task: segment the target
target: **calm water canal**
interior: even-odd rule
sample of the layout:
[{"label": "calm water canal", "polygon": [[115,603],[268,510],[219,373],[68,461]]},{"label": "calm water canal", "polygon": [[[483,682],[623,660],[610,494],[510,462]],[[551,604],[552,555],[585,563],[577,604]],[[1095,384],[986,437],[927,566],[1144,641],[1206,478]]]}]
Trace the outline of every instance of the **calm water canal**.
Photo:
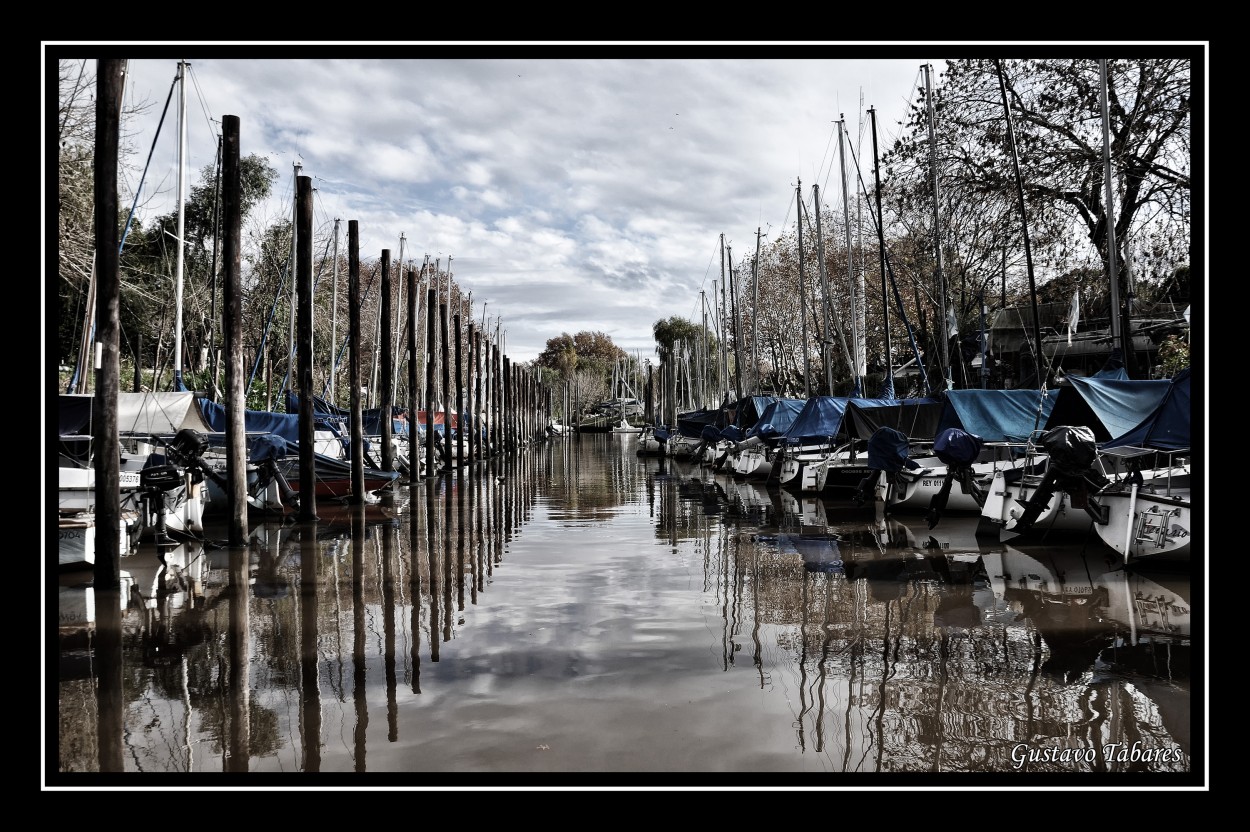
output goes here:
[{"label": "calm water canal", "polygon": [[59,638],[48,638],[45,777],[47,787],[241,786],[606,787],[1143,786],[1200,787],[1205,776],[1202,600],[1186,575],[1125,573],[1096,540],[1018,546],[976,536],[974,518],[947,516],[931,532],[922,517],[889,517],[712,473],[696,464],[636,456],[633,436],[588,435],[540,445],[515,457],[481,464],[469,474],[402,487],[360,510],[319,503],[317,524],[255,524],[247,551],[221,547],[225,531],[164,552],[146,546],[122,561],[124,592],[108,596],[64,575],[47,605],[59,611]]}]

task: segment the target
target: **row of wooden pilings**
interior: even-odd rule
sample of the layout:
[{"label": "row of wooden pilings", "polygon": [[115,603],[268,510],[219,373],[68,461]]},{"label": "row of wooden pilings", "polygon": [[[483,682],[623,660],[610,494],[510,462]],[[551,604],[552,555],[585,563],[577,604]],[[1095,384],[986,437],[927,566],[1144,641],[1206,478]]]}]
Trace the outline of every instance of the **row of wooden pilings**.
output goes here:
[{"label": "row of wooden pilings", "polygon": [[[461,315],[449,316],[448,303],[437,301],[435,288],[427,289],[425,385],[425,470],[427,478],[516,449],[537,438],[544,438],[550,419],[551,392],[542,383],[512,363],[471,320],[468,325],[467,340],[469,354],[466,367]],[[407,346],[405,352],[408,375],[409,480],[414,483],[420,479],[416,438],[420,365],[417,338],[418,269],[407,269]],[[381,343],[392,344],[390,299],[392,295],[390,250],[383,250],[381,262]],[[393,355],[383,349],[381,363],[380,411],[385,414],[395,410]],[[441,356],[444,426],[441,443],[435,440],[434,413],[436,364],[431,358],[437,353]],[[381,467],[388,472],[395,469],[392,419],[381,420]],[[349,302],[358,302],[359,272],[353,287],[351,263],[359,260],[352,253],[354,222],[349,225]],[[353,317],[349,311],[349,343],[351,356],[359,356],[359,309]],[[352,414],[358,410],[359,372],[352,376]],[[453,390],[457,429],[452,437],[450,414]],[[450,344],[454,344],[454,380],[450,377],[453,368]],[[358,370],[360,364],[353,358],[353,369]],[[351,429],[354,438],[358,427],[353,423]]]},{"label": "row of wooden pilings", "polygon": [[[117,186],[124,59],[100,59],[97,74],[94,198],[97,278],[96,306],[98,351],[93,420],[95,425],[96,529],[94,584],[99,589],[119,588],[122,530],[118,396],[120,388],[120,235]],[[433,425],[435,328],[435,291],[429,290],[426,362],[426,473],[432,477],[525,447],[536,437],[546,437],[551,395],[540,382],[518,368],[470,322],[468,378],[463,373],[459,315],[453,316],[456,372],[455,409],[463,425],[453,440],[446,417],[442,450],[435,448]],[[242,189],[239,117],[226,114],[223,118],[221,192],[223,297],[222,309],[225,361],[226,475],[228,546],[243,546],[248,540],[247,466],[241,300]],[[299,395],[299,522],[316,521],[316,482],[312,344],[313,318],[313,191],[311,177],[298,177],[296,210],[297,372]],[[361,353],[359,225],[349,220],[349,338],[351,502],[365,502]],[[381,467],[394,471],[392,413],[394,405],[392,356],[384,350],[383,385],[381,397]],[[447,304],[437,304],[441,317],[442,390],[446,401],[452,396]],[[409,326],[407,357],[411,415],[418,413],[415,395],[418,374],[415,326]],[[383,251],[383,343],[390,343],[390,254]],[[416,274],[408,271],[409,322],[415,322]],[[410,481],[418,481],[420,468],[412,454],[415,442],[410,445]],[[470,436],[463,429],[465,420],[473,426]]]}]

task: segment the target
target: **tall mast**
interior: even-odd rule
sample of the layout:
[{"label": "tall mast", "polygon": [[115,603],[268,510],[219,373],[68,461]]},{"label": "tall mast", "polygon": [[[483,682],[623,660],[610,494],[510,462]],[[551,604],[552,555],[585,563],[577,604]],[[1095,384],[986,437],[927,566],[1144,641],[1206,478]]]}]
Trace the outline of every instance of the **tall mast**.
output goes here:
[{"label": "tall mast", "polygon": [[177,193],[177,247],[175,289],[175,319],[173,353],[174,376],[173,381],[173,390],[177,391],[186,390],[182,374],[183,287],[184,277],[185,192],[186,188],[186,146],[187,142],[185,76],[186,68],[190,65],[181,60],[178,65],[179,105],[177,162],[178,166]]},{"label": "tall mast", "polygon": [[707,406],[707,363],[706,350],[707,344],[706,340],[707,328],[707,310],[705,292],[701,289],[700,292],[703,330],[696,353],[699,358],[698,366],[700,406]]},{"label": "tall mast", "polygon": [[333,285],[331,319],[331,344],[329,390],[329,401],[337,405],[335,394],[336,358],[334,351],[337,347],[337,325],[339,257],[338,250],[340,227],[340,219],[336,218],[334,222],[333,271]]},{"label": "tall mast", "polygon": [[798,278],[800,290],[801,341],[803,356],[804,390],[804,398],[811,398],[810,379],[810,355],[808,344],[805,287],[803,269],[804,264],[802,238],[802,222],[803,208],[801,198],[801,179],[796,186],[796,217],[798,260]]},{"label": "tall mast", "polygon": [[1126,367],[1135,366],[1130,357],[1131,339],[1122,329],[1117,256],[1118,252],[1115,228],[1110,141],[1107,60],[1099,59],[1100,79],[1100,98],[1103,146],[1105,220],[1108,256],[1108,273],[1110,286],[1112,343],[1120,345],[1124,355]]},{"label": "tall mast", "polygon": [[752,348],[751,352],[752,364],[752,392],[758,396],[760,389],[759,381],[758,342],[758,272],[760,241],[760,228],[757,226],[757,243],[755,257],[752,268],[752,290],[753,294],[752,307]]},{"label": "tall mast", "polygon": [[[823,307],[825,334],[822,340],[822,355],[826,369],[826,381],[829,395],[833,395],[833,378],[831,354],[833,342],[829,335],[830,328],[836,333],[844,355],[853,376],[854,370],[853,362],[845,340],[841,318],[833,304],[830,292],[830,285],[828,279],[821,218],[821,206],[818,185],[813,185],[813,200],[816,217],[816,231],[818,244],[819,268],[824,299]],[[829,316],[832,315],[832,327]]]},{"label": "tall mast", "polygon": [[1000,59],[994,59],[998,77],[1001,97],[1004,108],[1007,131],[1012,158],[1023,231],[1023,239],[1031,301],[1034,333],[1033,342],[1031,346],[1039,388],[1049,380],[1049,364],[1044,373],[1041,365],[1044,359],[1041,349],[1041,339],[1040,316],[1038,311],[1035,280],[1030,246],[1025,202],[1012,117],[1007,95],[1004,76]]},{"label": "tall mast", "polygon": [[930,162],[933,196],[932,202],[934,237],[935,266],[941,306],[940,317],[942,324],[942,363],[945,374],[946,390],[953,389],[953,383],[949,349],[951,336],[948,325],[948,303],[943,268],[941,239],[939,221],[939,205],[940,197],[937,167],[935,128],[935,111],[931,82],[931,64],[924,65],[930,149]]},{"label": "tall mast", "polygon": [[847,177],[845,161],[845,120],[844,115],[840,114],[839,127],[839,154],[842,180],[844,225],[846,236],[848,282],[850,289],[850,299],[853,354],[852,379],[853,390],[860,393],[861,381],[863,374],[862,353],[860,339],[858,308],[855,275],[852,253],[852,236],[849,218],[849,208],[850,192],[847,185]]},{"label": "tall mast", "polygon": [[742,366],[740,348],[740,321],[738,313],[737,298],[738,292],[732,262],[732,248],[728,245],[727,250],[730,284],[730,293],[732,324],[732,330],[734,341],[733,353],[735,370],[734,375],[734,388],[736,398],[741,399],[743,394],[742,385]]},{"label": "tall mast", "polygon": [[894,381],[892,359],[892,348],[890,332],[884,233],[883,228],[884,221],[881,204],[881,190],[879,174],[876,121],[876,108],[869,108],[868,112],[871,120],[874,161],[873,170],[874,174],[879,252],[885,345],[885,393],[884,398],[894,399]]},{"label": "tall mast", "polygon": [[726,274],[724,236],[723,232],[720,237],[721,271],[721,284],[720,288],[721,302],[716,315],[720,339],[721,381],[717,392],[718,402],[727,394],[729,377],[726,344],[728,332],[723,323],[722,315],[727,314],[728,309],[726,301]]}]

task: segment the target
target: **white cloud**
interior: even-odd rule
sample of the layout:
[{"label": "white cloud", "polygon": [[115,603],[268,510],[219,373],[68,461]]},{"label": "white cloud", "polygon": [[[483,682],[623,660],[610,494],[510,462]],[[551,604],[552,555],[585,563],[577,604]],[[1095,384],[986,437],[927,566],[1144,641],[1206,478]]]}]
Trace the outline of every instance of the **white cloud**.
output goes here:
[{"label": "white cloud", "polygon": [[[662,316],[698,316],[700,290],[719,277],[719,234],[733,242],[735,260],[753,253],[757,226],[776,234],[793,219],[794,185],[820,184],[826,205],[838,199],[835,121],[845,112],[853,136],[860,122],[859,99],[880,109],[878,130],[886,134],[914,97],[922,60],[886,46],[859,59],[829,60],[835,48],[777,47],[722,50],[713,58],[684,56],[679,48],[557,55],[549,48],[511,49],[505,58],[482,46],[455,57],[421,58],[422,44],[393,47],[195,47],[188,93],[188,162],[191,172],[213,163],[222,113],[240,117],[241,152],[266,154],[280,173],[269,215],[288,215],[296,161],[317,187],[316,219],[329,228],[333,218],[359,221],[361,258],[377,258],[384,247],[398,253],[400,234],[406,237],[405,260],[453,256],[456,280],[506,322],[509,352],[516,362],[535,358],[550,337],[583,329],[608,332],[621,347],[650,353],[652,324]],[[130,65],[128,94],[156,102],[142,120],[128,126],[145,156],[176,70],[177,59],[145,56],[141,45]],[[168,115],[148,180],[171,182],[176,163],[175,113]],[[149,210],[167,211],[175,193],[169,186]]]}]

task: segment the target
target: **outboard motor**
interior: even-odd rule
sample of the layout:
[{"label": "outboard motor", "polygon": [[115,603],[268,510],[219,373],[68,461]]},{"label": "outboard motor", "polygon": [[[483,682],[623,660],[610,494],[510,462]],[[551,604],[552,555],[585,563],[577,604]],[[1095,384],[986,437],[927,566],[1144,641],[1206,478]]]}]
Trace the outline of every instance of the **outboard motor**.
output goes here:
[{"label": "outboard motor", "polygon": [[275,433],[257,438],[252,444],[249,463],[256,466],[258,472],[255,483],[249,482],[248,504],[258,509],[280,508],[285,505],[297,510],[299,505],[298,497],[277,465],[277,460],[287,455],[287,442]]},{"label": "outboard motor", "polygon": [[933,447],[935,454],[948,468],[938,493],[933,496],[926,517],[929,529],[933,529],[937,524],[947,504],[953,481],[958,481],[966,494],[970,494],[979,506],[984,504],[985,496],[973,477],[972,465],[980,455],[984,445],[983,438],[958,428],[947,428],[940,432],[935,439]]},{"label": "outboard motor", "polygon": [[857,506],[865,504],[869,497],[868,492],[874,482],[879,479],[881,472],[885,472],[888,479],[906,468],[915,468],[920,466],[909,458],[909,438],[903,433],[891,427],[879,427],[868,440],[867,459],[869,474],[862,479],[858,485],[852,499]]},{"label": "outboard motor", "polygon": [[1062,490],[1068,492],[1073,508],[1084,508],[1097,520],[1097,506],[1090,507],[1089,495],[1106,485],[1107,479],[1093,467],[1097,457],[1097,444],[1092,430],[1084,426],[1058,426],[1044,433],[1039,442],[1048,455],[1047,471],[1040,485],[1027,500],[1016,500],[1025,510],[1017,521],[1016,530],[1027,531],[1050,501],[1055,491]]},{"label": "outboard motor", "polygon": [[[140,488],[148,505],[145,515],[150,515],[154,509],[157,515],[155,541],[158,545],[174,545],[174,541],[167,534],[167,513],[177,503],[177,491],[185,486],[185,474],[177,465],[166,462],[156,462],[143,468],[140,472]],[[163,458],[154,454],[150,459],[158,460]]]},{"label": "outboard motor", "polygon": [[178,431],[172,441],[166,444],[168,455],[191,472],[194,482],[200,482],[206,477],[210,479],[223,490],[227,490],[227,480],[215,470],[209,462],[203,458],[209,447],[209,441],[195,429],[185,428]]}]

